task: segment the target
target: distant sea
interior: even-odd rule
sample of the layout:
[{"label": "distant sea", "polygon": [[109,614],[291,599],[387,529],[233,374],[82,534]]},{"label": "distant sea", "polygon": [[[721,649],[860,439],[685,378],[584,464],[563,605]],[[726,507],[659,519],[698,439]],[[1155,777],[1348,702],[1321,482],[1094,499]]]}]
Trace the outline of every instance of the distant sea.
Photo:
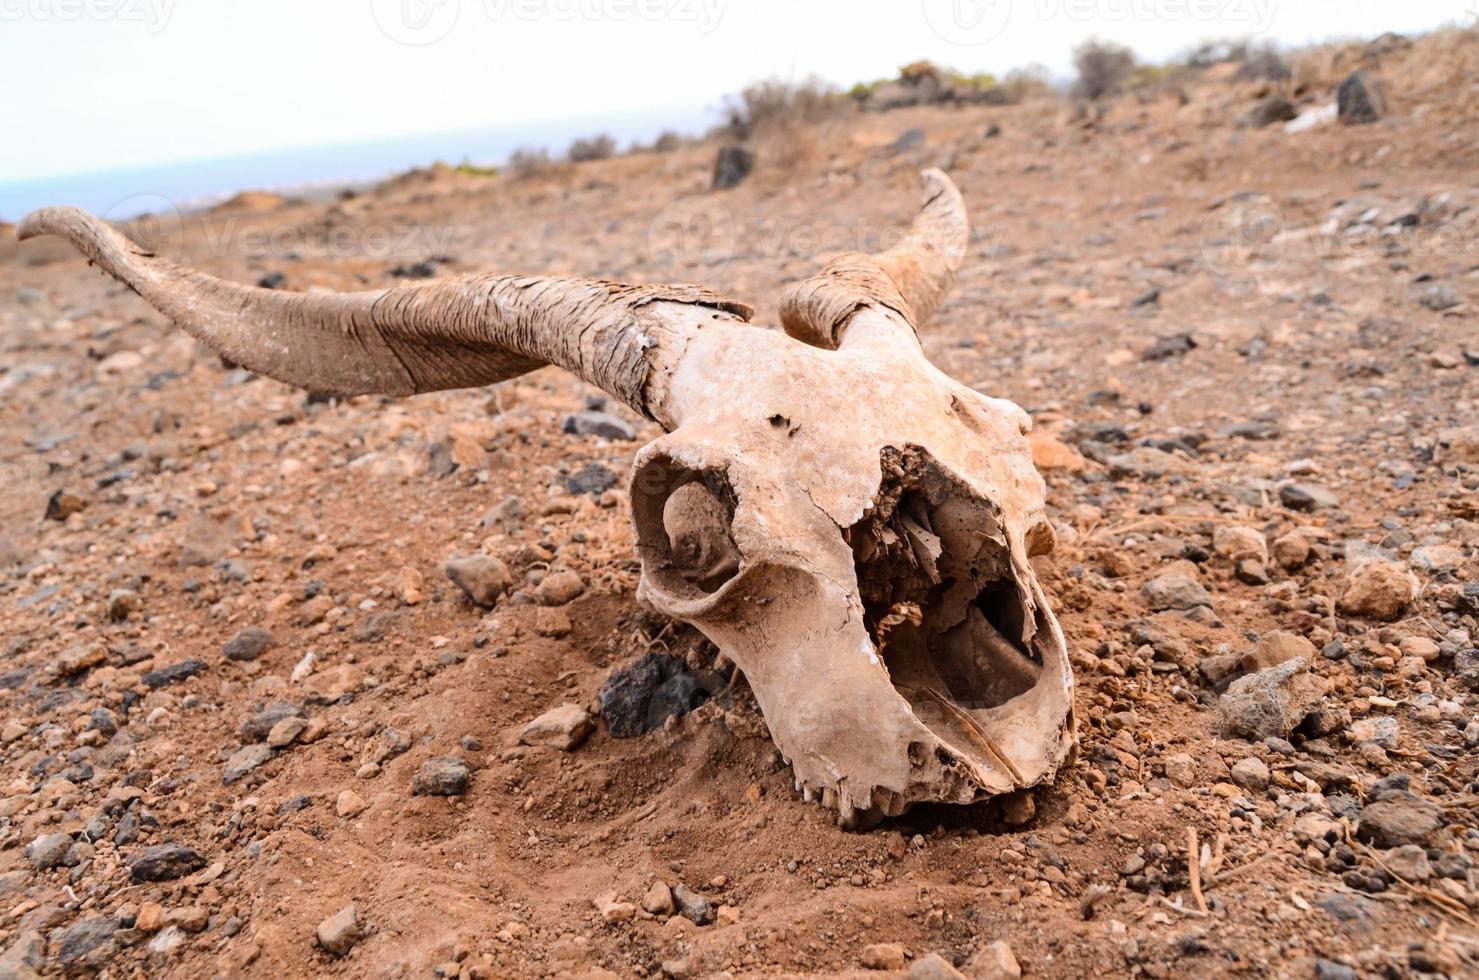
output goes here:
[{"label": "distant sea", "polygon": [[634,141],[649,142],[666,129],[694,136],[717,122],[714,110],[690,106],[595,117],[582,117],[386,138],[334,145],[272,150],[211,159],[198,159],[0,183],[0,220],[13,222],[37,207],[66,204],[79,206],[116,221],[172,208],[185,211],[208,207],[247,189],[302,195],[326,194],[341,188],[371,184],[403,171],[441,161],[455,165],[466,161],[483,166],[502,164],[514,150],[523,147],[547,148],[553,158],[563,153],[573,139],[605,133],[612,136],[623,151]]}]

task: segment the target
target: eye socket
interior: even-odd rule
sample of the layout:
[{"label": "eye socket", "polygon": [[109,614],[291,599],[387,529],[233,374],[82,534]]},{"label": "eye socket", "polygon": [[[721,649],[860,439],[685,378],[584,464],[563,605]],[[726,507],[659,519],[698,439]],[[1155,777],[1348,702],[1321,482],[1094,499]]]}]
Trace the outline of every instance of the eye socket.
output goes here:
[{"label": "eye socket", "polygon": [[737,498],[722,471],[689,469],[664,456],[655,457],[638,471],[633,483],[632,508],[638,539],[638,553],[650,582],[680,598],[695,598],[715,592],[739,572],[741,556],[731,534]]}]

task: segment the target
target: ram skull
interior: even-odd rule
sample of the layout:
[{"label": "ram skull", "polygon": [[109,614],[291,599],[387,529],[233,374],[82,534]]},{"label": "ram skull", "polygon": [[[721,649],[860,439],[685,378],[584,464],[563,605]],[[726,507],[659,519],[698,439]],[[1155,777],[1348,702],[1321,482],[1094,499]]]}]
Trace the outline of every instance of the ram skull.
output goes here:
[{"label": "ram skull", "polygon": [[842,255],[782,297],[783,333],[750,326],[751,308],[694,286],[638,286],[596,280],[486,275],[345,294],[293,294],[227,283],[144,251],[90,214],[71,208],[44,209],[22,221],[19,237],[59,234],[199,340],[252,371],[317,392],[402,395],[495,383],[551,364],[563,367],[661,425],[667,432],[636,455],[630,496],[642,570],[640,594],[660,612],[698,627],[745,673],[775,742],[808,798],[818,793],[848,827],[927,801],[968,803],[1048,781],[1075,748],[1071,675],[1063,635],[1028,559],[1051,551],[1054,538],[1026,437],[1031,420],[1019,407],[958,384],[925,358],[917,331],[939,305],[966,252],[970,233],[961,196],[942,171],[928,170],[922,208],[909,235],[888,252]]}]

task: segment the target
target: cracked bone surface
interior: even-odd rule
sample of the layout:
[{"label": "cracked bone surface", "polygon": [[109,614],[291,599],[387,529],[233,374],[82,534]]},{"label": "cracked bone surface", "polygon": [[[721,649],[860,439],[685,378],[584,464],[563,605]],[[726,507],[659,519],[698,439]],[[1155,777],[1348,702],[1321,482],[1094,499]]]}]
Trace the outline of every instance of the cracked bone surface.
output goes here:
[{"label": "cracked bone surface", "polygon": [[969,803],[1050,780],[1075,748],[1071,675],[1063,635],[1028,559],[1052,549],[1042,481],[1030,461],[1027,414],[1010,402],[984,396],[938,371],[923,354],[917,331],[940,304],[965,254],[970,232],[960,194],[942,171],[924,172],[924,204],[909,235],[887,253],[842,255],[782,297],[784,333],[749,325],[750,308],[694,286],[636,286],[593,280],[484,275],[349,294],[292,294],[231,284],[154,256],[81,210],[48,208],[21,222],[20,238],[59,233],[186,330],[248,369],[320,392],[409,394],[492,383],[552,364],[564,367],[661,424],[668,433],[640,450],[632,471],[631,500],[642,570],[641,593],[657,610],[700,628],[743,671],[800,786],[837,809],[844,826],[901,813],[915,801]]}]

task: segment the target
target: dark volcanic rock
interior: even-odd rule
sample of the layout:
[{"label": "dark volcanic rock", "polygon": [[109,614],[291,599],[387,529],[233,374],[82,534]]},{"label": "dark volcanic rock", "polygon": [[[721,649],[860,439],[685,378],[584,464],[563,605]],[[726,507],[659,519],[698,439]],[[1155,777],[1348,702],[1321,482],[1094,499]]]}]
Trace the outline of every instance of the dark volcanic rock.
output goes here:
[{"label": "dark volcanic rock", "polygon": [[239,632],[223,646],[222,653],[227,659],[235,661],[253,661],[257,659],[272,646],[273,640],[271,635],[261,627],[249,626]]},{"label": "dark volcanic rock", "polygon": [[412,787],[413,795],[438,796],[461,796],[467,791],[470,777],[470,769],[465,761],[452,757],[438,757],[423,763],[414,775]]},{"label": "dark volcanic rock", "polygon": [[722,146],[718,152],[715,163],[712,185],[713,189],[728,189],[737,186],[747,178],[753,170],[755,159],[753,152],[740,144]]},{"label": "dark volcanic rock", "polygon": [[278,722],[290,717],[307,717],[302,706],[286,702],[275,702],[256,715],[244,721],[239,728],[239,733],[243,742],[250,743],[264,741],[272,729]]},{"label": "dark volcanic rock", "polygon": [[619,476],[610,468],[598,463],[590,463],[574,474],[565,479],[566,489],[573,494],[584,494],[597,495],[609,489],[619,481]]},{"label": "dark volcanic rock", "polygon": [[114,951],[113,938],[119,926],[113,919],[105,917],[93,917],[79,922],[67,928],[61,935],[57,955],[58,963],[64,967],[73,967],[83,965],[99,966]]},{"label": "dark volcanic rock", "polygon": [[142,679],[146,685],[155,689],[189,678],[206,667],[205,662],[192,658],[151,671],[145,674]]},{"label": "dark volcanic rock", "polygon": [[133,879],[140,882],[156,882],[173,880],[195,872],[207,864],[205,857],[191,847],[168,843],[146,848],[128,862]]},{"label": "dark volcanic rock", "polygon": [[633,737],[658,729],[669,716],[682,716],[707,701],[709,693],[698,677],[688,671],[682,659],[652,651],[634,663],[613,672],[598,692],[599,712],[614,737]]},{"label": "dark volcanic rock", "polygon": [[1387,113],[1387,102],[1385,88],[1380,79],[1365,69],[1353,73],[1342,82],[1337,93],[1338,117],[1344,123],[1354,125],[1374,123]]},{"label": "dark volcanic rock", "polygon": [[1368,805],[1362,810],[1357,830],[1358,837],[1384,848],[1426,843],[1443,825],[1443,810],[1435,804],[1408,792],[1396,791],[1384,795],[1382,799]]}]

